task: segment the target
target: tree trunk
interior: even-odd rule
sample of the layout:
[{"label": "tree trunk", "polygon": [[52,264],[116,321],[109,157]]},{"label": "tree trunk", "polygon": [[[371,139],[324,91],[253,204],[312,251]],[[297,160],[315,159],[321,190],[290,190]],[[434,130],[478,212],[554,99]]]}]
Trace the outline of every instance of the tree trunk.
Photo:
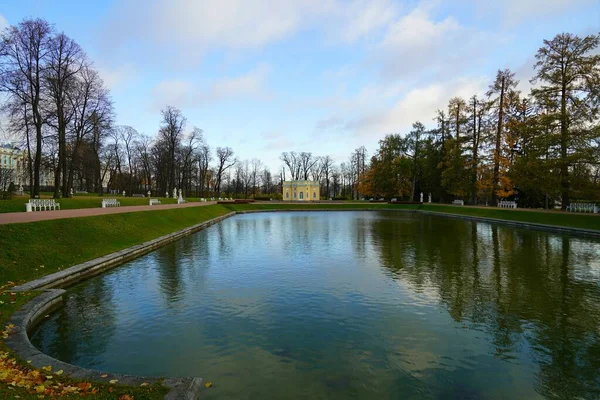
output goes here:
[{"label": "tree trunk", "polygon": [[34,180],[33,175],[34,172],[33,167],[33,162],[31,154],[30,132],[27,117],[26,107],[25,109],[25,118],[24,118],[26,130],[27,153],[28,168],[29,180],[29,186],[30,198],[33,198],[33,184]]},{"label": "tree trunk", "polygon": [[497,196],[496,191],[499,178],[500,150],[501,140],[501,136],[503,128],[504,108],[503,110],[504,103],[505,77],[502,77],[501,90],[499,102],[499,108],[498,123],[496,135],[496,139],[494,155],[494,164],[492,184],[491,204],[496,206],[497,200]]},{"label": "tree trunk", "polygon": [[32,198],[39,197],[40,191],[40,170],[41,166],[42,144],[42,127],[40,122],[36,126],[36,152],[34,166],[34,183],[32,195]]},{"label": "tree trunk", "polygon": [[477,203],[477,178],[478,156],[478,149],[480,129],[480,125],[481,119],[479,119],[479,125],[477,122],[477,102],[474,96],[473,115],[473,150],[472,181],[471,204],[476,205]]},{"label": "tree trunk", "polygon": [[568,171],[569,164],[567,159],[568,139],[568,117],[566,107],[566,85],[563,80],[561,95],[561,189],[562,193],[561,200],[561,209],[566,211],[566,207],[569,205],[569,169]]}]

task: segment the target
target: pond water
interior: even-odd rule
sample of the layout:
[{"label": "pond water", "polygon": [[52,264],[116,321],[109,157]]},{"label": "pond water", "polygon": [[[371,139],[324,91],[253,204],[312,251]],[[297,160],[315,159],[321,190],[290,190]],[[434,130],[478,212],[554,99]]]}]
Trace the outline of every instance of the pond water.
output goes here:
[{"label": "pond water", "polygon": [[204,392],[204,398],[288,399],[295,398],[328,399],[407,399],[600,398],[600,241],[596,240],[442,217],[398,212],[291,212],[238,215],[69,289],[65,306],[48,318],[32,335],[32,342],[44,352],[69,363],[105,371],[152,376],[201,376],[215,385]]}]

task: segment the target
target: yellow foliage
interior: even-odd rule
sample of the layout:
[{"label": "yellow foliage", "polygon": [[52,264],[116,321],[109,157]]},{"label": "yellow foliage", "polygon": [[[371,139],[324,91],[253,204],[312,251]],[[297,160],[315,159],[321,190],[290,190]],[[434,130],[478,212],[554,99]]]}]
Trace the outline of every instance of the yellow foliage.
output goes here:
[{"label": "yellow foliage", "polygon": [[[24,388],[31,394],[37,394],[39,398],[44,398],[45,396],[54,397],[62,396],[68,394],[77,394],[84,396],[97,393],[97,389],[93,388],[90,383],[67,384],[53,381],[53,376],[40,373],[40,371],[23,366],[17,363],[16,359],[10,357],[8,352],[0,352],[0,381],[10,386]],[[6,326],[1,335],[6,338],[11,334],[15,326],[11,324]],[[41,369],[49,373],[52,369],[52,366],[46,366]],[[58,376],[64,372],[62,370],[55,372]]]},{"label": "yellow foliage", "polygon": [[505,175],[503,175],[499,177],[499,187],[496,191],[496,195],[500,198],[506,198],[511,196],[516,193],[515,192],[514,187],[510,178]]}]

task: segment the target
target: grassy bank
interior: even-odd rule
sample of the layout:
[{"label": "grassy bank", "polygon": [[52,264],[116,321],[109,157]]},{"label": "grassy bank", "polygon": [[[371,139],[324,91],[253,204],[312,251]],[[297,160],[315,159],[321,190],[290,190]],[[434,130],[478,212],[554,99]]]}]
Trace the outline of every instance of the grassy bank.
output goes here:
[{"label": "grassy bank", "polygon": [[0,225],[0,286],[9,281],[21,283],[100,256],[107,254],[171,233],[229,212],[224,206],[210,206],[120,214],[34,222],[33,223]]}]

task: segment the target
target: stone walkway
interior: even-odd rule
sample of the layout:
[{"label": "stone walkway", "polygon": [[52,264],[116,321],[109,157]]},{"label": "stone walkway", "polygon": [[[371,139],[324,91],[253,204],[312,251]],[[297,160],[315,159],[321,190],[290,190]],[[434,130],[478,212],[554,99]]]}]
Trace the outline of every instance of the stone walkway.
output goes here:
[{"label": "stone walkway", "polygon": [[49,211],[26,212],[0,213],[0,225],[4,224],[19,223],[24,223],[47,220],[104,215],[135,212],[152,211],[172,209],[203,206],[215,204],[217,202],[191,202],[183,204],[172,204],[151,206],[147,205],[135,206],[128,206],[109,208],[89,208]]}]

